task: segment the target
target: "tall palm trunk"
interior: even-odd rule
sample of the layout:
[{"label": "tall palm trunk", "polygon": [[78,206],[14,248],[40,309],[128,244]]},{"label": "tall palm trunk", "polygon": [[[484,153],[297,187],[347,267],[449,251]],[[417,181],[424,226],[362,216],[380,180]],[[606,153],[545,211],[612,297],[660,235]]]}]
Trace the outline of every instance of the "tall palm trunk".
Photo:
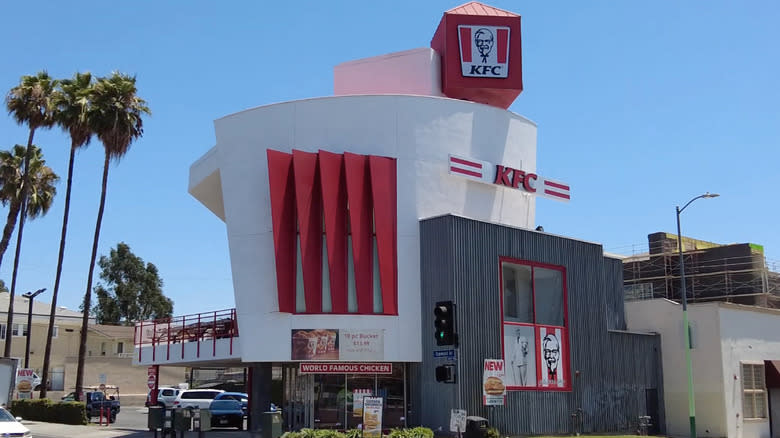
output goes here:
[{"label": "tall palm trunk", "polygon": [[17,221],[21,205],[18,200],[10,203],[6,223],[4,227],[2,237],[0,240],[0,264],[1,266],[4,254],[8,247],[11,237],[16,226]]},{"label": "tall palm trunk", "polygon": [[35,127],[31,127],[28,139],[28,142],[25,154],[24,165],[20,198],[19,227],[11,288],[9,295],[9,304],[7,313],[6,332],[6,338],[4,348],[4,357],[11,357],[11,351],[13,335],[7,332],[12,331],[13,324],[15,288],[18,266],[18,260],[20,253],[21,240],[26,212],[26,197],[28,189],[30,176],[29,173],[29,165],[32,153],[32,145],[35,131]]},{"label": "tall palm trunk", "polygon": [[41,376],[42,380],[42,388],[40,392],[40,398],[46,398],[48,389],[50,360],[53,334],[57,305],[58,294],[63,263],[69,214],[72,179],[74,164],[76,145],[72,143],[70,152],[65,201],[61,233],[58,261],[52,298],[49,319],[48,330],[44,355],[43,367]]},{"label": "tall palm trunk", "polygon": [[83,316],[80,336],[80,340],[76,381],[76,394],[77,400],[80,400],[80,396],[83,384],[84,366],[86,350],[89,316],[91,305],[91,293],[93,277],[98,248],[99,238],[105,204],[110,157],[108,148],[106,148],[102,181],[102,187],[99,207],[95,229],[91,258],[88,274],[87,285],[83,305]]}]

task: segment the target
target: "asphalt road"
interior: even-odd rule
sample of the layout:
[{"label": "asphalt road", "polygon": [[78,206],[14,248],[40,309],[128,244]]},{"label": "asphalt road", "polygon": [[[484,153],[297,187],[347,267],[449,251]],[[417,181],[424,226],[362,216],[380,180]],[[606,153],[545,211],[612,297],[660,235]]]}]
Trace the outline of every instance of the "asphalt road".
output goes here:
[{"label": "asphalt road", "polygon": [[[116,423],[107,426],[99,426],[96,421],[87,426],[74,426],[51,423],[23,421],[24,425],[30,429],[35,438],[112,438],[116,437],[131,438],[153,438],[155,434],[147,429],[147,407],[123,407],[117,417]],[[216,430],[203,433],[205,437],[216,438],[240,438],[251,437],[250,432],[227,429],[214,429]],[[198,432],[185,432],[183,436],[187,438],[198,438]],[[162,438],[162,434],[158,432],[158,437]]]}]

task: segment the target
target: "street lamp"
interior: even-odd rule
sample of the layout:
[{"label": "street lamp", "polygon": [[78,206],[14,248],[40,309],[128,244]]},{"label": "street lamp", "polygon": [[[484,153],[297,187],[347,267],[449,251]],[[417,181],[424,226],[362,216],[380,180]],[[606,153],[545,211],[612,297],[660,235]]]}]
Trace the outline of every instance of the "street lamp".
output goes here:
[{"label": "street lamp", "polygon": [[23,297],[28,298],[29,302],[29,306],[27,324],[26,351],[25,349],[25,363],[24,367],[29,368],[30,345],[31,333],[32,314],[33,308],[33,302],[34,298],[45,291],[47,289],[43,288],[33,292],[28,292],[23,294]]},{"label": "street lamp", "polygon": [[683,328],[685,335],[685,356],[687,376],[688,397],[690,428],[690,438],[696,438],[695,410],[695,406],[691,357],[691,348],[689,322],[687,311],[687,299],[683,255],[683,248],[680,221],[680,213],[694,201],[701,198],[714,198],[720,196],[717,194],[712,194],[708,192],[695,197],[689,201],[681,208],[677,205],[676,210],[680,274],[681,291],[683,315]]}]

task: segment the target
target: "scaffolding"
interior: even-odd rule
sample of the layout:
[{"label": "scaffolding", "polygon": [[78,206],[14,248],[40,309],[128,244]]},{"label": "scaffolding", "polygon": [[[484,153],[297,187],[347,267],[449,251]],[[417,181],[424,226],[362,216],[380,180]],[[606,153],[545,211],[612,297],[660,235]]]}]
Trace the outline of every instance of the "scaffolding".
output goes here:
[{"label": "scaffolding", "polygon": [[[750,244],[719,245],[683,237],[683,260],[685,268],[686,295],[689,302],[721,301],[780,309],[780,274],[769,269],[761,246]],[[679,257],[676,234],[656,233],[648,236],[649,253],[627,257],[623,260],[625,300],[664,298],[677,301],[681,299],[680,286]]]}]

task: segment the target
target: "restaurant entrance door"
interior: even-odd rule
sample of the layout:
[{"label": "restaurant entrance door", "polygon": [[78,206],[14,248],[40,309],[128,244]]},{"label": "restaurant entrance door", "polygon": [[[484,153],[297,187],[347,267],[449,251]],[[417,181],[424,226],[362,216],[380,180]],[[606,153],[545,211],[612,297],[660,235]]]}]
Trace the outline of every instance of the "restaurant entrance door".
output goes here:
[{"label": "restaurant entrance door", "polygon": [[343,430],[356,428],[362,423],[362,398],[366,396],[383,397],[383,427],[387,429],[406,426],[407,386],[406,365],[402,363],[392,364],[392,374],[333,374],[329,373],[317,374],[301,374],[297,363],[285,365],[284,372],[285,399],[284,404],[290,411],[285,414],[285,425],[288,430],[298,430],[305,427]]}]

